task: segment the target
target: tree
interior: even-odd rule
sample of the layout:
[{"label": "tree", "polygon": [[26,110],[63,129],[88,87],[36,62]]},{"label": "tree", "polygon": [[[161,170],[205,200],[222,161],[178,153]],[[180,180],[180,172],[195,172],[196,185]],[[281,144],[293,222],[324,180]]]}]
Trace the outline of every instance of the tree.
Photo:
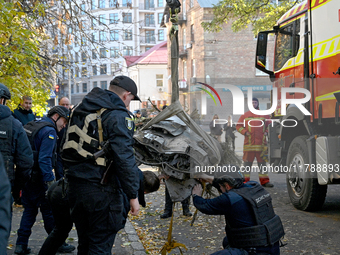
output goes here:
[{"label": "tree", "polygon": [[304,0],[280,0],[276,1],[270,0],[221,0],[218,4],[213,7],[213,12],[214,16],[211,22],[202,22],[202,25],[205,30],[212,32],[218,32],[222,29],[222,25],[225,23],[232,22],[232,30],[235,32],[245,29],[250,25],[255,36],[259,31],[270,30],[276,23],[278,19],[294,6],[303,1]]},{"label": "tree", "polygon": [[[36,23],[36,19],[22,11],[20,3],[15,1],[11,2],[0,0],[0,9],[1,7],[0,17],[0,82],[6,85],[11,90],[12,99],[9,103],[9,107],[12,109],[16,107],[22,96],[27,95],[32,97],[35,107],[35,111],[40,114],[45,111],[46,101],[49,97],[49,90],[52,86],[49,70],[48,62],[42,54],[43,48],[43,41],[47,38],[42,28],[35,28],[31,25]],[[44,15],[44,10],[42,5],[36,4],[36,10],[40,15]]]}]

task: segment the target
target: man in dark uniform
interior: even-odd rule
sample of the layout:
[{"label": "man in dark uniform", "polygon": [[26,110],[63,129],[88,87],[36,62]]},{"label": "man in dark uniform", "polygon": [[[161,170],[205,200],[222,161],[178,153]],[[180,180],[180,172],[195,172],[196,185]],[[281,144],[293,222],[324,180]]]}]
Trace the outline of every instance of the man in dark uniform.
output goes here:
[{"label": "man in dark uniform", "polygon": [[[5,105],[7,100],[11,98],[10,92],[6,86],[0,83],[0,151],[2,154],[6,171],[12,187],[12,191],[17,190],[21,190],[26,181],[30,178],[30,174],[33,163],[33,153],[26,134],[20,122],[12,116],[10,109]],[[19,192],[13,192],[14,199],[16,200],[20,197],[15,195],[15,194],[19,195]]]},{"label": "man in dark uniform", "polygon": [[56,151],[57,131],[59,131],[66,126],[68,120],[69,110],[62,106],[56,106],[49,110],[47,117],[43,117],[42,120],[32,121],[25,125],[25,130],[30,141],[34,154],[34,165],[32,171],[32,176],[29,182],[25,186],[22,191],[22,202],[24,209],[19,228],[15,252],[17,254],[29,254],[31,249],[27,247],[32,226],[35,222],[39,207],[44,221],[44,226],[47,233],[51,232],[54,226],[54,222],[52,212],[45,195],[48,188],[54,182],[55,178],[52,170],[55,165],[56,157],[55,155]]},{"label": "man in dark uniform", "polygon": [[32,110],[31,111],[32,103],[32,98],[28,96],[23,96],[22,99],[22,101],[14,111],[13,113],[14,117],[18,119],[22,124],[22,125],[26,125],[29,122],[35,119],[35,116]]},{"label": "man in dark uniform", "polygon": [[218,189],[223,192],[220,196],[213,199],[205,199],[201,197],[202,191],[202,187],[198,184],[194,186],[192,193],[194,206],[203,213],[211,215],[224,215],[226,222],[226,231],[227,235],[223,241],[224,250],[214,253],[214,255],[224,255],[261,254],[271,254],[276,255],[280,254],[279,245],[279,240],[283,237],[284,233],[283,227],[279,216],[275,215],[272,205],[270,195],[259,183],[251,181],[244,184],[244,179],[242,174],[238,171],[234,172],[231,171],[227,174],[215,179],[209,176],[202,177],[202,179],[211,183]]},{"label": "man in dark uniform", "polygon": [[[73,226],[73,222],[70,213],[70,209],[67,192],[65,192],[65,186],[66,184],[64,179],[60,179],[49,188],[47,196],[51,206],[55,222],[55,226],[53,230],[49,235],[42,246],[39,252],[39,255],[54,255],[58,252],[58,247],[65,242]],[[154,173],[150,171],[143,171],[143,172],[139,170],[140,183],[140,187],[138,193],[138,199],[141,206],[145,207],[146,205],[144,194],[150,193],[158,190],[160,183],[159,177]]]},{"label": "man in dark uniform", "polygon": [[[66,176],[69,183],[69,188],[68,192],[72,218],[76,226],[79,240],[78,245],[78,254],[110,254],[116,234],[125,225],[127,214],[131,207],[131,215],[137,215],[139,211],[138,193],[139,183],[138,168],[134,157],[133,144],[134,123],[132,115],[127,109],[131,100],[139,100],[137,93],[137,86],[133,80],[125,76],[117,76],[110,83],[109,90],[103,90],[97,87],[92,90],[72,112],[69,126],[66,133],[66,139],[63,148],[63,156]],[[102,151],[106,152],[104,156],[95,156]]]},{"label": "man in dark uniform", "polygon": [[8,239],[10,234],[11,218],[11,188],[9,180],[6,174],[6,170],[3,163],[3,159],[1,153],[0,154],[0,208],[0,220],[1,218],[0,225],[0,254],[3,255],[7,254],[7,247]]}]

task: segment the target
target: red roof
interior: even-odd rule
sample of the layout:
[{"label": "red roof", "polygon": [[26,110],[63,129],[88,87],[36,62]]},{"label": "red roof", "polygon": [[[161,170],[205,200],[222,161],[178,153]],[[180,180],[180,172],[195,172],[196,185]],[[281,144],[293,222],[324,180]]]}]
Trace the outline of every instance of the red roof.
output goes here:
[{"label": "red roof", "polygon": [[128,56],[124,57],[126,61],[127,65],[127,67],[138,64],[146,65],[147,64],[167,64],[168,62],[167,42],[165,41],[163,42],[158,44],[153,47],[141,55],[139,56]]}]

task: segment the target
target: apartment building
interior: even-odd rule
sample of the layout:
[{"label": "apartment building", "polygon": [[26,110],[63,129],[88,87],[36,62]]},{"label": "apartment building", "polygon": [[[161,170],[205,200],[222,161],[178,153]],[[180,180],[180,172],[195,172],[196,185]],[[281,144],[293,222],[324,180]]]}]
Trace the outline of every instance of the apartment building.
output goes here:
[{"label": "apartment building", "polygon": [[[59,78],[57,82],[60,86],[59,97],[66,96],[71,97],[71,104],[77,104],[93,87],[99,87],[107,89],[111,80],[117,75],[128,75],[124,57],[129,56],[138,56],[147,51],[157,44],[166,40],[165,30],[159,26],[164,10],[165,0],[93,0],[85,2],[79,1],[77,6],[71,7],[77,10],[79,22],[79,27],[68,27],[68,35],[71,35],[69,45],[59,46],[59,53],[62,46],[62,56],[66,59],[71,62],[72,69],[61,67]],[[77,32],[80,29],[87,32],[80,37]]]}]

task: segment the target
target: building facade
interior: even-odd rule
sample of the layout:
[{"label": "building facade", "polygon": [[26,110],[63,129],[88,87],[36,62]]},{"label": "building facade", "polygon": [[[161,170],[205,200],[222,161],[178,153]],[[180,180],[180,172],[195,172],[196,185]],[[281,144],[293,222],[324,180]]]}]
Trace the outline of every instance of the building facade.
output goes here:
[{"label": "building facade", "polygon": [[[58,97],[66,96],[71,97],[71,104],[77,104],[93,87],[99,87],[107,89],[111,80],[117,75],[128,75],[124,57],[129,56],[137,56],[147,51],[160,42],[166,40],[164,28],[160,28],[159,24],[164,11],[165,0],[93,0],[93,1],[83,2],[79,1],[79,5],[71,7],[77,10],[79,22],[79,27],[67,27],[67,34],[70,36],[68,45],[60,46],[55,48],[63,48],[61,55],[71,63],[71,68],[61,67],[59,78],[57,82],[60,89]],[[80,37],[79,30],[85,31]]]},{"label": "building facade", "polygon": [[[236,33],[232,31],[230,23],[223,25],[223,29],[219,32],[214,33],[205,31],[201,25],[202,22],[212,21],[213,17],[213,5],[219,2],[216,0],[209,1],[203,0],[181,0],[182,8],[179,17],[178,42],[179,40],[179,76],[180,98],[182,105],[191,112],[197,109],[203,120],[207,121],[211,121],[213,114],[218,114],[220,118],[225,118],[229,115],[233,115],[233,99],[229,90],[225,89],[226,85],[235,85],[244,92],[245,111],[247,111],[247,94],[248,88],[252,88],[254,92],[254,96],[258,97],[260,101],[260,108],[266,109],[270,102],[271,84],[267,75],[259,71],[255,68],[255,54],[257,41],[250,28],[241,31]],[[213,87],[221,98],[222,106],[216,96],[213,92],[216,104],[210,95],[200,89],[201,88],[208,89],[197,82],[205,83]],[[169,32],[171,25],[168,16],[169,14],[165,9],[164,24]],[[232,116],[235,121],[240,117],[239,116]],[[168,47],[170,57],[170,41]]]},{"label": "building facade", "polygon": [[130,77],[136,82],[138,89],[138,93],[142,103],[141,105],[138,101],[132,101],[130,104],[130,110],[133,111],[139,109],[144,109],[149,112],[155,111],[152,106],[152,104],[161,110],[164,105],[168,105],[168,100],[169,96],[168,91],[168,69],[167,42],[165,41],[156,45],[146,52],[139,56],[135,56],[131,57],[127,56],[125,58],[128,75]]}]

